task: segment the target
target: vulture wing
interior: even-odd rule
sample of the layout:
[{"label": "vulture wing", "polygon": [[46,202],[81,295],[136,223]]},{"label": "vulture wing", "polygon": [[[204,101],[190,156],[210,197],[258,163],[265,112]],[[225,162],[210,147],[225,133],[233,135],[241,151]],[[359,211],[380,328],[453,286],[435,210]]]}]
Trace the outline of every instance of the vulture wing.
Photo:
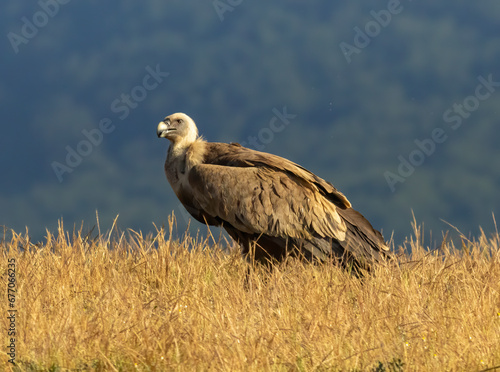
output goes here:
[{"label": "vulture wing", "polygon": [[189,212],[204,216],[207,219],[220,221],[232,236],[263,237],[270,240],[275,244],[278,238],[282,243],[282,250],[290,239],[295,244],[300,244],[318,258],[323,259],[334,252],[341,255],[350,251],[355,256],[359,255],[360,248],[363,257],[371,257],[377,245],[383,250],[387,248],[380,233],[374,230],[362,215],[353,210],[347,198],[327,182],[300,166],[284,158],[244,148],[236,144],[208,143],[205,161],[192,167],[188,175],[190,190],[193,199],[190,204],[195,210]]},{"label": "vulture wing", "polygon": [[248,233],[264,234],[276,237],[310,238],[314,232],[323,237],[333,237],[342,240],[345,236],[345,224],[340,217],[334,204],[304,185],[304,180],[296,179],[283,172],[278,172],[260,167],[246,167],[242,168],[203,164],[193,167],[189,175],[189,182],[193,190],[194,198],[207,214],[214,217],[218,217],[238,229]]}]

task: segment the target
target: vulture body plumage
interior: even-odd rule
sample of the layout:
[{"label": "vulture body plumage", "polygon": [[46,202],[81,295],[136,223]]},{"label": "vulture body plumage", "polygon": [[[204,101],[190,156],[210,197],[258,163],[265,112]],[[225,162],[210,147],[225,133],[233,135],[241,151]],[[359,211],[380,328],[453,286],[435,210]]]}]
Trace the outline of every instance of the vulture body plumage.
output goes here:
[{"label": "vulture body plumage", "polygon": [[282,260],[288,255],[299,255],[311,260],[325,261],[329,259],[337,259],[344,266],[367,269],[374,263],[392,255],[380,232],[375,230],[361,214],[353,209],[346,197],[331,184],[304,168],[282,157],[245,148],[238,144],[210,143],[199,137],[196,125],[190,117],[182,113],[176,113],[165,118],[157,127],[157,136],[169,139],[171,143],[165,164],[165,172],[168,180],[178,198],[190,214],[201,223],[223,227],[234,240],[241,245],[244,255],[252,254],[252,259],[263,262]]}]

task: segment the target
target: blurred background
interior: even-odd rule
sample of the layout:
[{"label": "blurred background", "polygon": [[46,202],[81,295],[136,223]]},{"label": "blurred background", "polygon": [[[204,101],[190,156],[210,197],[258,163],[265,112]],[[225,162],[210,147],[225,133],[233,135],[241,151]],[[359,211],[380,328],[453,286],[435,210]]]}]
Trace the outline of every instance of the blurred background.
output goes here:
[{"label": "blurred background", "polygon": [[[393,235],[397,245],[411,234],[412,211],[431,238],[428,244],[438,242],[451,223],[467,236],[477,236],[481,226],[487,234],[495,232],[492,213],[498,213],[500,204],[500,133],[498,129],[500,109],[500,4],[497,0],[392,1],[368,2],[229,0],[203,1],[119,0],[99,1],[41,0],[37,2],[5,2],[0,5],[1,50],[0,109],[2,119],[0,185],[0,224],[21,233],[27,226],[34,241],[44,239],[46,229],[54,232],[60,218],[68,230],[81,226],[91,230],[98,210],[101,230],[108,229],[118,214],[118,227],[148,232],[165,223],[172,210],[178,217],[178,232],[186,231],[186,216],[162,172],[169,141],[156,138],[156,124],[166,115],[182,110],[194,118],[202,135],[210,141],[239,143],[294,160],[337,186],[388,240]],[[192,232],[207,230],[195,220],[191,225]]]}]

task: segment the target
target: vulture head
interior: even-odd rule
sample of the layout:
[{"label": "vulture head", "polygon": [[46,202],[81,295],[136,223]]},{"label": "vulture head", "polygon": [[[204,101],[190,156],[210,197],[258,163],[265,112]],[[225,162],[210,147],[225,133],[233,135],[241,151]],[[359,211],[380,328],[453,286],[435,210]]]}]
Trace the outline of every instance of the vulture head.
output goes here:
[{"label": "vulture head", "polygon": [[198,136],[198,130],[193,120],[187,115],[183,113],[177,113],[164,117],[166,118],[157,125],[157,135],[161,138],[166,138],[171,141],[174,146],[182,144],[188,145],[194,142]]}]

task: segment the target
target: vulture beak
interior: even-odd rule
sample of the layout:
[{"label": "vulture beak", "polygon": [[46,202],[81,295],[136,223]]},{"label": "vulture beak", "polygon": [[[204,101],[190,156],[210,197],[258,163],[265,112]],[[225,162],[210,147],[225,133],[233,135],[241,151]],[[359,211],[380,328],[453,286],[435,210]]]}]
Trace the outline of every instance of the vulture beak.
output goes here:
[{"label": "vulture beak", "polygon": [[157,136],[160,138],[166,138],[168,134],[169,131],[172,131],[176,129],[174,128],[169,128],[171,123],[170,119],[166,119],[166,120],[160,122],[157,127]]}]

